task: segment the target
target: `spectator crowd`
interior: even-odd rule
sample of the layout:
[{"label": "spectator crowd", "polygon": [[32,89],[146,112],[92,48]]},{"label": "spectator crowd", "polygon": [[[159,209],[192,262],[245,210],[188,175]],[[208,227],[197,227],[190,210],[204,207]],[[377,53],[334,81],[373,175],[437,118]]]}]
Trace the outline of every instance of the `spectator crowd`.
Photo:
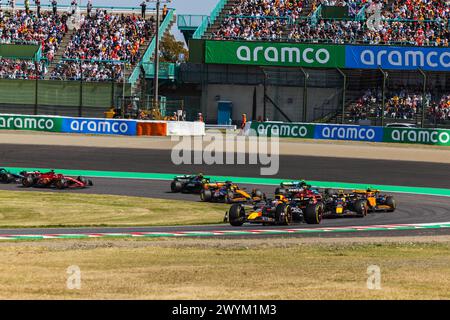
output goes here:
[{"label": "spectator crowd", "polygon": [[53,79],[64,80],[78,80],[82,78],[87,81],[109,81],[113,80],[120,81],[124,79],[125,68],[124,66],[128,64],[132,65],[138,62],[141,57],[140,50],[145,43],[150,41],[151,37],[155,32],[156,25],[153,17],[147,20],[134,14],[127,16],[123,14],[113,14],[109,13],[105,10],[98,10],[88,16],[82,16],[81,25],[72,37],[62,57],[64,61],[55,68],[50,77]]},{"label": "spectator crowd", "polygon": [[380,118],[383,111],[385,118],[404,120],[412,120],[416,118],[417,114],[421,114],[423,105],[425,107],[427,118],[431,121],[439,122],[446,121],[450,121],[450,94],[446,94],[436,100],[428,91],[425,95],[425,103],[423,103],[423,94],[418,90],[410,90],[404,88],[387,94],[384,111],[382,108],[382,93],[381,89],[368,89],[361,98],[360,98],[353,104],[348,109],[350,117],[355,122],[362,119],[376,118]]},{"label": "spectator crowd", "polygon": [[0,43],[24,43],[37,44],[41,45],[43,55],[50,61],[52,61],[57,51],[64,36],[68,32],[67,21],[67,14],[55,15],[50,12],[42,12],[39,14],[29,11],[28,13],[24,10],[18,10],[14,12],[10,11],[5,12],[0,9]]},{"label": "spectator crowd", "polygon": [[20,60],[0,58],[0,79],[23,79],[34,80],[38,78],[41,80],[47,71],[45,64],[40,63],[36,63],[30,60]]},{"label": "spectator crowd", "polygon": [[[393,2],[385,0],[315,0],[311,1],[305,0],[242,0],[225,15],[224,20],[216,31],[212,32],[211,39],[280,40],[287,40],[300,42],[354,43],[377,44],[404,44],[420,46],[448,46],[450,37],[449,19],[450,13],[450,7],[447,1],[421,0],[398,0]],[[316,22],[310,17],[305,17],[304,9],[306,5],[310,6],[313,13],[319,5],[330,6],[347,6],[349,11],[349,19],[326,19],[318,18]],[[364,6],[366,7],[366,19],[372,16],[376,8],[381,9],[381,15],[376,23],[376,28],[369,28],[366,20],[354,19]]]},{"label": "spectator crowd", "polygon": [[[76,1],[72,1],[70,13],[58,13],[54,5],[52,11],[41,11],[40,8],[34,12],[28,7],[23,10],[0,10],[0,43],[39,44],[42,49],[42,57],[49,63],[55,62],[55,68],[39,66],[41,77],[51,68],[50,79],[62,80],[110,81],[111,80],[122,81],[125,76],[125,66],[134,65],[140,60],[144,44],[149,43],[156,29],[156,24],[153,17],[146,19],[135,14],[130,15],[109,13],[108,11],[97,9],[94,13],[91,1],[87,14],[80,14],[76,6]],[[37,75],[35,62],[30,61],[19,61],[12,59],[0,59],[0,78],[31,79]],[[79,14],[79,21],[74,25],[75,29],[65,49],[59,46],[69,30],[68,24]],[[59,55],[62,61],[54,61],[58,50],[62,51]]]},{"label": "spectator crowd", "polygon": [[[405,88],[399,89],[401,90],[389,92],[386,96],[384,110],[381,108],[382,104],[382,93],[381,89],[368,89],[358,101],[350,107],[350,115],[354,120],[365,119],[372,117],[380,118],[383,111],[386,118],[409,120],[414,119],[417,113],[418,113],[422,110],[423,94],[418,92],[420,90],[409,90]],[[425,105],[428,105],[431,100],[431,94],[427,93]]]},{"label": "spectator crowd", "polygon": [[432,121],[438,122],[450,121],[450,94],[446,94],[442,96],[442,98],[438,101],[432,102],[428,110],[428,118]]},{"label": "spectator crowd", "polygon": [[50,79],[55,80],[72,80],[76,81],[81,80],[89,82],[94,82],[113,81],[122,82],[124,79],[124,70],[123,65],[112,62],[104,62],[96,61],[98,62],[82,61],[65,61],[57,65],[50,75]]},{"label": "spectator crowd", "polygon": [[221,26],[217,31],[212,33],[211,37],[215,39],[235,39],[258,40],[280,40],[283,36],[283,32],[290,21],[294,21],[300,17],[303,10],[304,1],[300,0],[239,0],[241,1],[228,12]]}]

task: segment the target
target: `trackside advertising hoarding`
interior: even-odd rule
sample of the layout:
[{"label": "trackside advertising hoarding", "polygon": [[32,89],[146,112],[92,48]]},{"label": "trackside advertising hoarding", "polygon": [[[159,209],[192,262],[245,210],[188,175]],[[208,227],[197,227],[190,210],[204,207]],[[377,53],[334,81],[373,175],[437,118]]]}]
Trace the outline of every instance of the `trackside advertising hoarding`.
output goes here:
[{"label": "trackside advertising hoarding", "polygon": [[420,129],[412,128],[414,129],[392,128],[385,128],[383,142],[399,143],[420,144],[436,145],[445,146],[450,146],[450,130],[436,129]]},{"label": "trackside advertising hoarding", "polygon": [[55,117],[36,116],[22,115],[0,115],[0,130],[25,130],[36,131],[57,132],[61,132],[63,118]]},{"label": "trackside advertising hoarding", "polygon": [[413,70],[422,69],[428,71],[450,71],[450,48],[399,46],[383,46],[333,45],[268,42],[240,41],[223,41],[205,40],[205,63],[216,64],[228,64],[295,67],[331,68],[366,69],[376,69],[381,68],[389,70]]},{"label": "trackside advertising hoarding", "polygon": [[382,142],[383,138],[383,128],[379,127],[362,126],[340,125],[316,125],[314,138],[321,140],[336,140],[359,141]]},{"label": "trackside advertising hoarding", "polygon": [[267,42],[249,42],[227,41],[206,41],[205,46],[205,63],[218,64],[236,64],[245,65],[278,66],[305,67],[328,68],[345,67],[345,46],[330,45],[308,44]]},{"label": "trackside advertising hoarding", "polygon": [[345,64],[346,68],[368,69],[376,69],[380,67],[384,69],[411,70],[423,69],[429,71],[450,71],[450,48],[434,48],[382,46],[346,46],[345,53]]},{"label": "trackside advertising hoarding", "polygon": [[95,134],[108,135],[125,135],[136,136],[136,129],[137,125],[136,121],[123,120],[109,119],[97,119],[75,118],[64,118],[62,124],[62,132],[69,133]]},{"label": "trackside advertising hoarding", "polygon": [[[201,136],[205,135],[205,124],[201,122],[163,121],[144,121],[116,119],[84,118],[77,118],[50,116],[16,115],[9,114],[0,114],[0,130],[19,130],[42,131],[65,133],[87,134],[96,135],[115,135],[138,136],[138,123],[150,125],[162,124],[167,128],[163,133],[158,135],[171,136]],[[156,135],[156,134],[147,131],[146,135]],[[145,134],[140,131],[140,135]]]},{"label": "trackside advertising hoarding", "polygon": [[438,129],[421,129],[387,128],[368,126],[342,125],[331,125],[315,124],[293,123],[271,122],[252,122],[247,124],[244,130],[246,135],[268,136],[271,137],[275,136],[287,138],[301,138],[306,139],[329,140],[359,141],[397,143],[422,144],[445,146],[450,146],[450,130]]},{"label": "trackside advertising hoarding", "polygon": [[287,123],[265,122],[264,123],[258,122],[252,122],[250,128],[254,131],[257,136],[265,136],[269,137],[273,136],[312,139],[314,138],[314,125],[309,124],[295,123]]}]

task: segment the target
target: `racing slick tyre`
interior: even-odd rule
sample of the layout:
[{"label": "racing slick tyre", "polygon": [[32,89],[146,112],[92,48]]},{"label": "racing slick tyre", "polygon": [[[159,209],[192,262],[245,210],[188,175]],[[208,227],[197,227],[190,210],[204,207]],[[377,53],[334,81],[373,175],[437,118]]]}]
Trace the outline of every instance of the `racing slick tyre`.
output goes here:
[{"label": "racing slick tyre", "polygon": [[324,212],[324,205],[321,203],[317,203],[315,204],[310,204],[306,207],[304,215],[304,219],[307,224],[319,224],[322,220]]},{"label": "racing slick tyre", "polygon": [[22,183],[23,187],[28,188],[30,188],[34,186],[35,184],[35,178],[32,176],[27,176],[22,179]]},{"label": "racing slick tyre", "polygon": [[81,176],[79,176],[76,180],[80,182],[85,185],[87,185],[88,182],[87,179]]},{"label": "racing slick tyre", "polygon": [[8,173],[2,173],[0,176],[0,183],[7,184],[8,184],[14,181],[14,177],[10,174]]},{"label": "racing slick tyre", "polygon": [[233,204],[230,209],[229,212],[228,217],[230,225],[233,226],[238,227],[243,225],[245,221],[245,209],[239,204]]},{"label": "racing slick tyre", "polygon": [[287,192],[285,188],[276,188],[275,193],[275,195],[286,195]]},{"label": "racing slick tyre", "polygon": [[360,199],[355,202],[354,207],[355,212],[359,217],[363,217],[367,216],[368,212],[368,205],[366,200],[364,200]]},{"label": "racing slick tyre", "polygon": [[76,179],[76,180],[82,183],[85,187],[89,186],[93,186],[93,181],[84,177],[80,176]]},{"label": "racing slick tyre", "polygon": [[66,179],[62,179],[58,180],[55,184],[56,188],[61,190],[66,188],[68,187],[68,183]]},{"label": "racing slick tyre", "polygon": [[387,196],[389,197],[386,197],[386,200],[385,205],[389,206],[391,209],[386,212],[394,212],[396,210],[397,206],[397,204],[395,198],[391,196]]},{"label": "racing slick tyre", "polygon": [[275,219],[277,224],[280,225],[288,225],[291,223],[292,219],[290,215],[290,207],[287,205],[283,203],[281,203],[276,207],[275,214]]},{"label": "racing slick tyre", "polygon": [[177,193],[181,192],[183,187],[181,182],[179,181],[173,181],[171,184],[171,190],[173,193]]},{"label": "racing slick tyre", "polygon": [[211,190],[202,190],[200,194],[201,201],[206,202],[210,202],[212,199],[212,194]]}]

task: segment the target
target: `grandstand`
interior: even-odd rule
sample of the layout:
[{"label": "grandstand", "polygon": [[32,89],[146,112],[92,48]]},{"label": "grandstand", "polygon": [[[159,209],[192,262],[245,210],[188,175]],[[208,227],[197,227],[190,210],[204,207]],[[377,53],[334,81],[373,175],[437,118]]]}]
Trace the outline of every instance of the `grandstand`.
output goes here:
[{"label": "grandstand", "polygon": [[[398,1],[388,0],[385,5],[383,0],[378,2],[381,7],[381,20],[377,30],[370,30],[366,23],[373,5],[369,5],[370,1],[348,1],[350,5],[343,6],[347,1],[318,1],[274,0],[265,1],[229,0],[225,6],[221,14],[214,25],[205,33],[204,38],[220,40],[259,40],[304,42],[319,43],[362,44],[397,44],[422,46],[426,45],[447,46],[450,36],[448,25],[450,14],[443,1],[416,1],[417,5],[413,5],[415,1],[403,0]],[[334,7],[323,3],[335,3]],[[335,10],[324,10],[331,7]],[[343,7],[344,11],[338,9]]]},{"label": "grandstand", "polygon": [[[41,9],[38,15],[36,6],[27,11],[19,7],[13,10],[9,7],[3,7],[0,12],[0,112],[7,113],[78,115],[102,117],[104,112],[112,106],[119,106],[123,108],[127,97],[139,90],[142,65],[151,62],[153,56],[155,36],[163,37],[173,23],[174,15],[173,9],[163,16],[159,31],[156,25],[155,12],[151,10],[145,19],[140,16],[140,8],[122,7],[95,7],[88,14],[87,7],[77,7],[72,12],[65,7],[59,7],[55,13],[50,7]],[[23,50],[23,46],[34,46],[36,53],[18,56]]]},{"label": "grandstand", "polygon": [[[388,122],[409,122],[425,126],[449,126],[450,60],[449,46],[450,34],[450,1],[396,0],[371,1],[347,0],[219,0],[216,8],[197,30],[189,44],[191,51],[191,65],[182,66],[180,73],[182,81],[202,84],[202,111],[214,121],[217,116],[213,100],[231,100],[238,112],[232,116],[237,122],[241,113],[247,113],[254,119],[289,121],[346,123],[360,123],[382,125]],[[432,60],[437,56],[439,64]],[[318,55],[312,56],[317,49]]]}]

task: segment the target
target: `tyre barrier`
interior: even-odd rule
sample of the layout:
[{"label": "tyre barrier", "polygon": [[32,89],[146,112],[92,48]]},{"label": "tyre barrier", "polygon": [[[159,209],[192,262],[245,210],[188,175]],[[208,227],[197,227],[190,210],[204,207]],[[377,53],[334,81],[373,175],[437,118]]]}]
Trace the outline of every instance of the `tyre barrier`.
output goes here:
[{"label": "tyre barrier", "polygon": [[137,125],[136,135],[139,136],[165,136],[169,135],[167,130],[168,124],[165,122],[138,122]]}]

